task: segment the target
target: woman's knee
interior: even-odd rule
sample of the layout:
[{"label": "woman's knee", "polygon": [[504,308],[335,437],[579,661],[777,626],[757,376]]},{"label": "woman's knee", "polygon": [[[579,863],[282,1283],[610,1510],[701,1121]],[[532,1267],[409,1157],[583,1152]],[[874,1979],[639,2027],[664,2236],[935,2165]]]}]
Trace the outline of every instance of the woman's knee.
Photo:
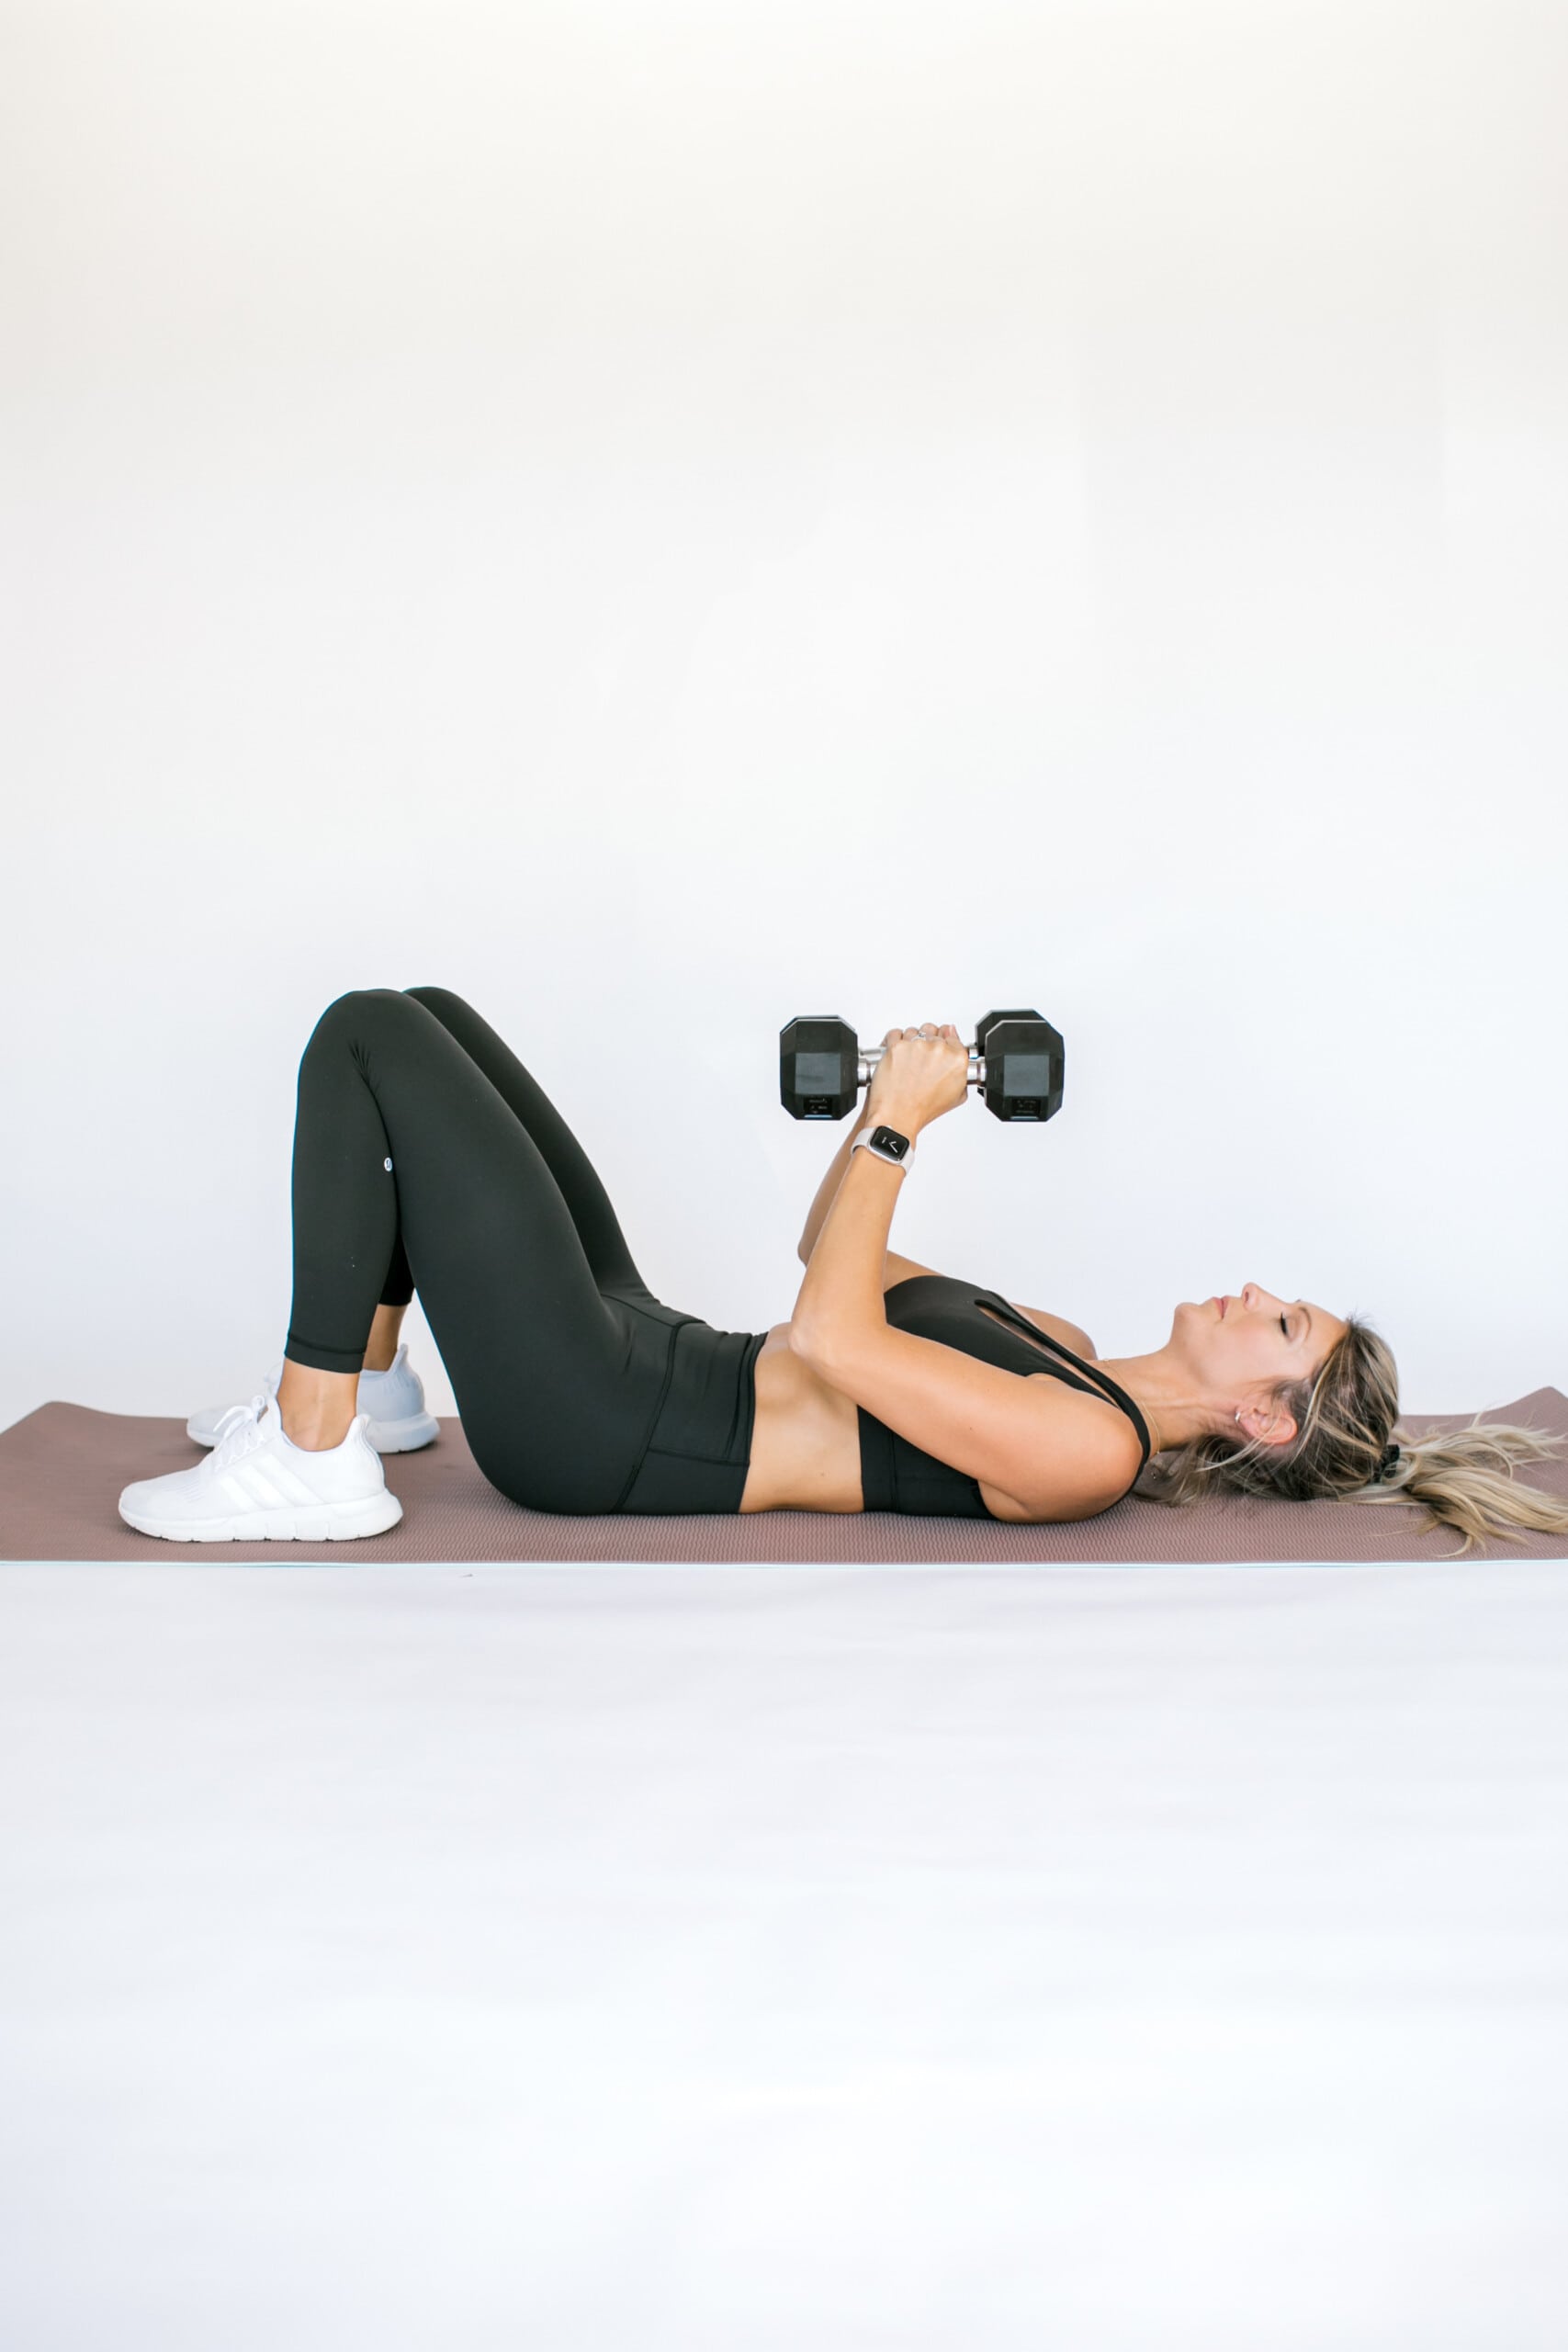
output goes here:
[{"label": "woman's knee", "polygon": [[404,997],[419,1002],[444,1023],[447,1023],[452,1015],[468,1014],[472,1010],[462,998],[453,990],[439,987],[421,985],[401,991]]},{"label": "woman's knee", "polygon": [[363,1045],[368,1040],[394,1029],[407,1030],[411,1023],[425,1021],[424,1012],[415,1010],[408,997],[397,989],[374,988],[348,990],[331,1001],[320,1015],[307,1041],[305,1052],[330,1050],[334,1046]]},{"label": "woman's knee", "polygon": [[389,987],[349,989],[331,1001],[320,1016],[317,1027],[351,1025],[367,1018],[378,1017],[393,1006],[405,1006],[409,1001],[407,993]]}]

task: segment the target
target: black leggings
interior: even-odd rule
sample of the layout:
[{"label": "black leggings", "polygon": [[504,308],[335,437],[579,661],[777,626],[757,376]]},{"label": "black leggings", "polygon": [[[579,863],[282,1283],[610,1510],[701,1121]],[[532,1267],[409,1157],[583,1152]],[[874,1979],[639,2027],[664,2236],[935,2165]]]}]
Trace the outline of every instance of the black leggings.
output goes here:
[{"label": "black leggings", "polygon": [[752,1367],[767,1334],[727,1333],[656,1301],[636,1268],[611,1204],[588,1158],[545,1093],[493,1029],[451,990],[354,989],[327,1006],[299,1061],[292,1168],[293,1291],[285,1356],[299,1364],[338,1373],[359,1372],[377,1304],[406,1305],[416,1288],[450,1379],[469,1450],[485,1476],[513,1501],[564,1514],[736,1511],[749,1464],[754,1403]]}]

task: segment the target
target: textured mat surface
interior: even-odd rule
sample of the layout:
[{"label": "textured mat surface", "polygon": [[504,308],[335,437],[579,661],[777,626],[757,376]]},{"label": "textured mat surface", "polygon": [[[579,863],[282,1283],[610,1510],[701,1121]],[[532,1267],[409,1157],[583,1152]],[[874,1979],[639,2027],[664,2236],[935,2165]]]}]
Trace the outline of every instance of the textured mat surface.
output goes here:
[{"label": "textured mat surface", "polygon": [[[387,1457],[387,1483],[403,1504],[403,1519],[384,1535],[352,1543],[173,1544],[134,1533],[118,1518],[115,1501],[128,1482],[190,1466],[204,1457],[178,1419],[117,1415],[56,1400],[0,1433],[0,1558],[10,1560],[189,1559],[419,1562],[574,1560],[897,1563],[1119,1563],[1430,1559],[1456,1550],[1458,1535],[1425,1527],[1426,1512],[1407,1504],[1292,1503],[1229,1497],[1178,1510],[1130,1497],[1093,1520],[1064,1525],[1017,1525],[960,1519],[781,1511],[730,1516],[569,1518],[525,1510],[497,1492],[475,1465],[457,1418],[443,1419],[439,1440],[419,1453]],[[1550,1385],[1483,1415],[1568,1436],[1568,1396]],[[1554,1558],[1568,1553],[1562,1537],[1533,1535],[1468,1557]],[[1568,1458],[1525,1466],[1529,1481],[1568,1498]],[[1470,1414],[1403,1417],[1411,1432],[1465,1425]]]}]

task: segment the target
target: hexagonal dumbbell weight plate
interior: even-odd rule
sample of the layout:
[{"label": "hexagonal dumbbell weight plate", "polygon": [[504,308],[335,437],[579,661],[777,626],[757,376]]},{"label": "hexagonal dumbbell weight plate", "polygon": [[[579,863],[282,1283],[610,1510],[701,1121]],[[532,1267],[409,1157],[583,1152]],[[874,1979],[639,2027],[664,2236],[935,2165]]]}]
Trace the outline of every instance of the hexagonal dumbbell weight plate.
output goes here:
[{"label": "hexagonal dumbbell weight plate", "polygon": [[1065,1043],[1060,1034],[1032,1008],[987,1012],[976,1026],[976,1049],[985,1062],[986,1075],[981,1090],[987,1110],[1008,1121],[1044,1121],[1061,1107],[1065,1077]]},{"label": "hexagonal dumbbell weight plate", "polygon": [[840,1119],[856,1107],[859,1081],[858,1039],[855,1031],[837,1016],[809,1016],[794,1018],[780,1033],[780,1092],[783,1104],[795,1119]]}]

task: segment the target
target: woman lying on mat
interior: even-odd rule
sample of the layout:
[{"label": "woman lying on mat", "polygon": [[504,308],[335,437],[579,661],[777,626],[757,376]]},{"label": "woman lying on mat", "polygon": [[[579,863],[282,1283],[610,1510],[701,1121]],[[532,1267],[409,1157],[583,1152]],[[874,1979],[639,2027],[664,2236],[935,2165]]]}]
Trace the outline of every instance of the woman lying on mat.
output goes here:
[{"label": "woman lying on mat", "polygon": [[1031,1521],[1078,1521],[1106,1510],[1131,1489],[1176,1503],[1213,1491],[1416,1501],[1472,1542],[1510,1529],[1568,1530],[1568,1506],[1512,1478],[1514,1463],[1545,1456],[1559,1441],[1508,1424],[1399,1439],[1396,1369],[1387,1346],[1364,1322],[1247,1283],[1240,1293],[1178,1306],[1168,1340],[1149,1354],[1101,1362],[1080,1329],[891,1253],[888,1233],[907,1170],[857,1144],[884,1124],[909,1138],[967,1099],[967,1053],[953,1023],[889,1032],[863,1109],[817,1193],[799,1248],[807,1270],[792,1318],[761,1333],[728,1332],[656,1301],[635,1267],[608,1197],[580,1144],[532,1076],[483,1019],[450,990],[355,989],[333,1001],[315,1025],[299,1063],[292,1166],[293,1296],[282,1362],[249,1402],[194,1416],[188,1433],[214,1450],[197,1466],[129,1486],[118,1498],[121,1518],[144,1534],[186,1541],[359,1538],[386,1531],[402,1516],[380,1460],[438,1435],[398,1329],[416,1284],[477,1465],[500,1491],[527,1508],[563,1514],[886,1510]]}]

